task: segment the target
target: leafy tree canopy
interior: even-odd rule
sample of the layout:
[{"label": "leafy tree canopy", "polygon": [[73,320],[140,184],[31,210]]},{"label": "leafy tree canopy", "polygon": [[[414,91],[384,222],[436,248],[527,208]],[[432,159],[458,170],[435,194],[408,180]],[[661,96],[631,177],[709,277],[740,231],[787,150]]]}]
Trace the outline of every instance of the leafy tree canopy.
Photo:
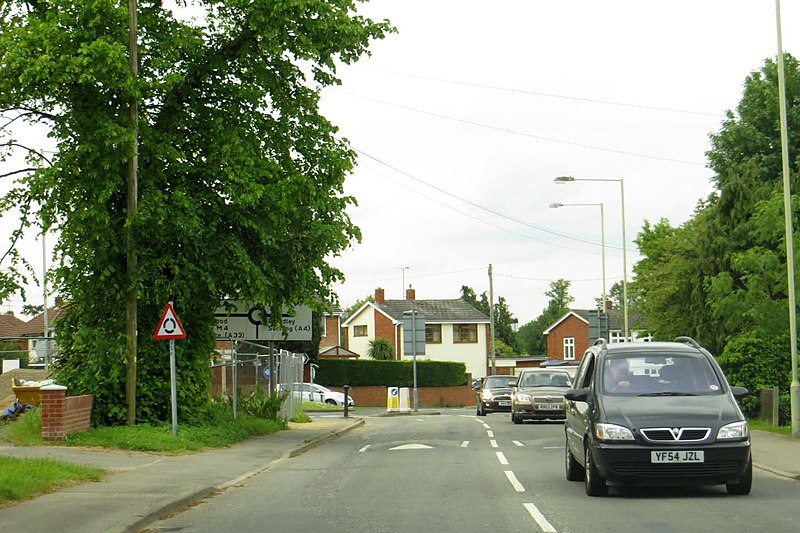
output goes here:
[{"label": "leafy tree canopy", "polygon": [[[58,291],[70,305],[70,313],[58,322],[62,377],[74,391],[95,393],[99,421],[120,422],[124,414],[124,294],[133,286],[139,298],[139,363],[138,420],[169,418],[166,347],[149,339],[166,301],[172,297],[189,337],[178,346],[180,408],[202,408],[208,385],[208,359],[214,347],[214,308],[225,295],[273,306],[331,301],[331,284],[343,276],[326,262],[361,237],[344,210],[355,201],[343,194],[343,181],[354,165],[355,155],[318,110],[320,89],[337,83],[336,65],[351,63],[366,53],[369,43],[393,30],[387,22],[376,22],[358,15],[353,0],[198,0],[166,9],[160,0],[142,0],[139,5],[139,76],[133,77],[127,60],[128,4],[110,0],[10,0],[0,4],[0,107],[6,119],[1,130],[4,155],[21,149],[10,129],[21,121],[46,125],[56,152],[50,157],[28,146],[28,167],[13,170],[19,185],[0,201],[0,210],[18,209],[21,229],[35,224],[57,231],[55,282]],[[131,226],[139,257],[138,269],[132,278],[126,273],[126,172],[134,147],[129,105],[134,98],[139,102],[139,207]],[[11,264],[0,279],[6,292],[18,281]]]},{"label": "leafy tree canopy", "polygon": [[[508,347],[515,346],[516,342],[516,334],[514,330],[514,326],[517,322],[510,310],[504,297],[500,296],[494,306],[495,336],[497,340],[502,340]],[[490,316],[490,306],[487,292],[483,292],[479,298],[471,287],[464,285],[461,289],[461,298],[472,305],[476,309]],[[499,352],[499,347],[495,349]]]},{"label": "leafy tree canopy", "polygon": [[551,283],[549,290],[544,293],[549,299],[547,306],[537,318],[521,327],[518,333],[517,349],[519,353],[534,355],[542,355],[547,353],[546,336],[542,333],[557,320],[569,311],[570,305],[575,299],[568,293],[571,284],[568,280],[560,279]]}]

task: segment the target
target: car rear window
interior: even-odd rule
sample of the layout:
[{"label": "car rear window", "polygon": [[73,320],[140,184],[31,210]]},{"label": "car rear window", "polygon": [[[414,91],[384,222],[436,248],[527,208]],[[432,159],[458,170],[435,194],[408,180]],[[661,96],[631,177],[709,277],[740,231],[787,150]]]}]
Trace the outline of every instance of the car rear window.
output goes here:
[{"label": "car rear window", "polygon": [[687,354],[640,355],[621,355],[606,357],[602,368],[604,389],[607,394],[663,395],[717,395],[723,393],[722,385],[708,360],[701,355]]}]

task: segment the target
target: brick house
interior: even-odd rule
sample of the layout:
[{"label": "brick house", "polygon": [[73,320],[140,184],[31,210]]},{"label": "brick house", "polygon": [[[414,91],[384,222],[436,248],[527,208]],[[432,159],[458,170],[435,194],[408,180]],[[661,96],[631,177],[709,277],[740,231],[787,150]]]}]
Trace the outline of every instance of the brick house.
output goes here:
[{"label": "brick house", "polygon": [[[580,361],[584,352],[598,338],[603,337],[610,343],[622,342],[624,338],[622,310],[617,309],[609,309],[604,313],[600,314],[597,310],[572,309],[543,332],[547,337],[547,356],[551,360]],[[631,327],[631,339],[635,342],[648,341],[652,338]]]},{"label": "brick house", "polygon": [[375,301],[365,303],[343,322],[349,350],[364,358],[368,358],[369,341],[379,338],[387,340],[393,348],[397,358],[401,360],[412,360],[412,354],[403,353],[403,313],[412,309],[426,318],[426,354],[417,356],[418,359],[464,362],[467,373],[475,377],[481,377],[487,374],[487,357],[489,353],[490,318],[462,299],[444,300],[416,300],[414,288],[407,289],[405,300],[386,300],[382,287],[375,290]]}]

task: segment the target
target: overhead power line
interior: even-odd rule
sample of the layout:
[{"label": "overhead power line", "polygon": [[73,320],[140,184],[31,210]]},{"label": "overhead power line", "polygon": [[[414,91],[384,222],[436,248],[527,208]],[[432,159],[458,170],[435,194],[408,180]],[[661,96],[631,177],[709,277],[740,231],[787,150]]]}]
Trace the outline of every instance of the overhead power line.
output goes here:
[{"label": "overhead power line", "polygon": [[610,153],[675,163],[697,166],[705,166],[704,163],[660,156],[602,147],[560,139],[531,134],[526,132],[476,122],[428,111],[378,99],[371,97],[338,89],[338,92],[359,98],[394,107],[451,121],[500,132],[527,137],[539,140],[583,148]]},{"label": "overhead power line", "polygon": [[722,118],[726,117],[718,113],[703,112],[673,108],[637,104],[565,95],[497,86],[433,77],[407,73],[403,73],[359,66],[354,66],[358,69],[403,77],[478,88],[543,97],[585,102],[589,103],[625,107],[654,111]]},{"label": "overhead power line", "polygon": [[[417,182],[478,209],[492,214],[496,216],[539,231],[574,241],[580,242],[596,246],[601,246],[598,242],[586,239],[533,224],[505,214],[493,209],[464,198],[442,188],[427,182],[407,172],[381,160],[363,151],[356,147],[351,147],[358,153],[392,170]],[[499,226],[495,226],[508,231],[528,238],[533,238]],[[621,251],[623,247],[619,247],[606,244],[606,248],[616,249]],[[459,211],[460,213],[475,219],[475,216],[465,213]],[[438,201],[439,204],[457,211],[457,210]],[[488,224],[495,225],[480,219],[476,219]],[[557,246],[556,244],[548,243]]]}]

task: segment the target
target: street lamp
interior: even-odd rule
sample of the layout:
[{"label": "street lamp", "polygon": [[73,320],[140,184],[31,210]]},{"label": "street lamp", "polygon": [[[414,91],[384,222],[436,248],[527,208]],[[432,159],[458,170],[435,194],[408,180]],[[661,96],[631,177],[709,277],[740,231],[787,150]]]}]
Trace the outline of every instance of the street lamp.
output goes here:
[{"label": "street lamp", "polygon": [[602,264],[602,302],[600,311],[605,314],[606,310],[606,303],[607,299],[606,284],[606,269],[605,254],[604,221],[604,207],[603,203],[551,203],[549,207],[554,208],[580,206],[600,206],[601,230],[601,242]]},{"label": "street lamp", "polygon": [[602,178],[577,178],[570,176],[561,176],[554,179],[555,183],[562,183],[578,181],[609,182],[619,182],[620,186],[621,198],[622,228],[623,252],[623,313],[624,335],[625,341],[630,341],[628,314],[627,272],[627,256],[626,252],[627,248],[625,214],[624,187],[624,183],[623,179]]},{"label": "street lamp", "polygon": [[790,401],[791,433],[794,438],[800,437],[800,381],[798,377],[798,361],[796,307],[792,213],[788,143],[786,101],[785,88],[784,55],[782,41],[780,9],[780,1],[776,0],[776,7],[778,82],[782,164],[784,210],[785,240],[786,246],[789,313],[791,370]]},{"label": "street lamp", "polygon": [[405,298],[405,295],[404,297],[406,287],[405,286],[405,271],[411,268],[409,267],[411,266],[400,266],[402,267],[398,267],[402,270],[402,289],[401,293],[400,298]]}]

